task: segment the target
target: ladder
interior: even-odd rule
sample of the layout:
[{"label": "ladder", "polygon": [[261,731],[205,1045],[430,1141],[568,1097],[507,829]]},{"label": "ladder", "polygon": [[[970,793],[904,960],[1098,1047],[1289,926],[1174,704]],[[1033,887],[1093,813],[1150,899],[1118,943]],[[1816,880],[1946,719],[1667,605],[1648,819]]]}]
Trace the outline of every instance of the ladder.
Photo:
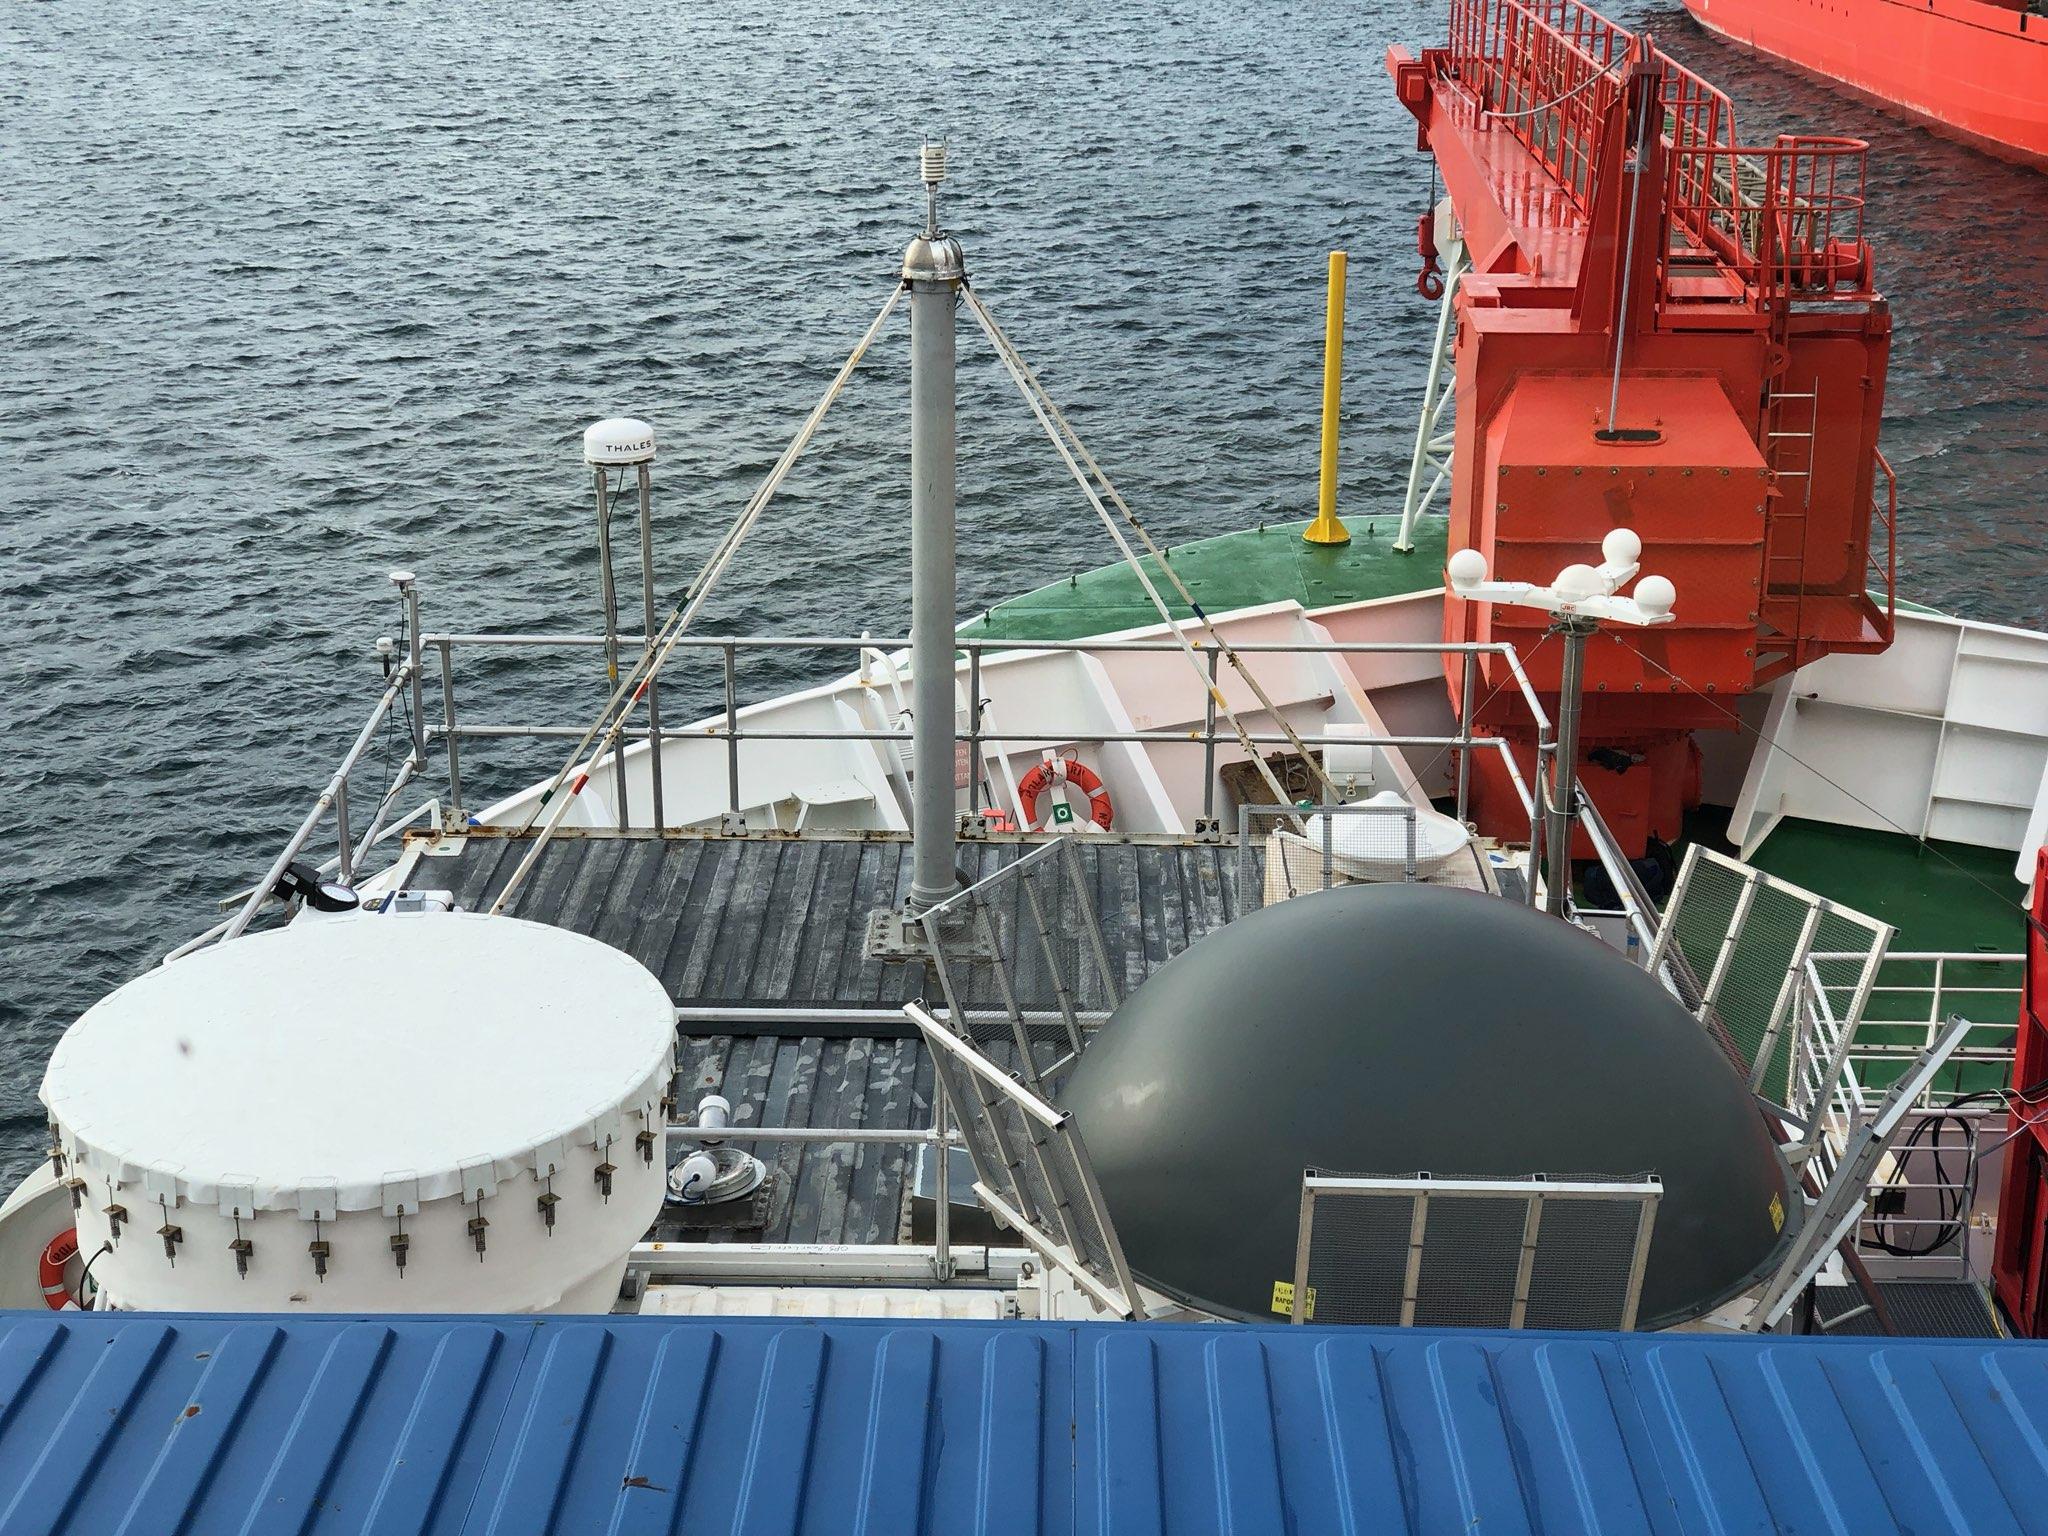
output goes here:
[{"label": "ladder", "polygon": [[[1788,636],[1797,650],[1804,632],[1803,605],[1810,515],[1819,421],[1817,377],[1806,391],[1770,390],[1763,411],[1763,455],[1773,481],[1765,532],[1762,601],[1789,595],[1793,600],[1793,622]],[[1802,654],[1791,657],[1795,668],[1805,660]]]}]

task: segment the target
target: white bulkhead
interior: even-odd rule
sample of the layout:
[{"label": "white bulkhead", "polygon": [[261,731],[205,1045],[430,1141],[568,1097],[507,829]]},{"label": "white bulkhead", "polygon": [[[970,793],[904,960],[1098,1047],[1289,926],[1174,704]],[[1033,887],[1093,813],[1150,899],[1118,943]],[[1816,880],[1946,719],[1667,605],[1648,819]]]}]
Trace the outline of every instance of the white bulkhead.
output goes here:
[{"label": "white bulkhead", "polygon": [[195,953],[130,982],[88,1011],[59,1042],[41,1088],[72,1185],[80,1246],[104,1306],[147,1310],[604,1312],[616,1296],[627,1255],[660,1211],[666,1172],[662,1141],[675,1035],[672,1004],[660,982],[633,959],[590,938],[514,918],[419,912],[300,922]]}]

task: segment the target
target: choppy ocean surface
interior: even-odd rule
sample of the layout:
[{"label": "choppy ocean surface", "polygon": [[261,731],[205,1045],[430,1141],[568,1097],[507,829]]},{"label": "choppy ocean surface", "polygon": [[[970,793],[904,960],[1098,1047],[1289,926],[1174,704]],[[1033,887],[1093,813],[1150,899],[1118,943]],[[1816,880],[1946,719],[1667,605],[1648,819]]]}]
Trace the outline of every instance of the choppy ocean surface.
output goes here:
[{"label": "choppy ocean surface", "polygon": [[[0,27],[0,606],[0,1192],[41,1147],[35,1088],[54,1037],[99,995],[218,917],[217,899],[254,877],[302,814],[381,688],[371,641],[397,627],[387,570],[418,571],[430,628],[594,626],[596,556],[577,433],[593,417],[629,410],[658,424],[658,558],[673,594],[742,502],[886,291],[919,209],[913,150],[927,132],[954,142],[947,211],[982,292],[1142,512],[1174,541],[1312,509],[1323,262],[1332,245],[1352,253],[1343,475],[1348,514],[1397,509],[1431,312],[1413,293],[1412,229],[1431,183],[1380,63],[1387,41],[1435,42],[1445,22],[1435,3],[882,6],[387,4],[294,9],[207,0],[175,7],[10,5]],[[1732,94],[1750,140],[1793,129],[1856,133],[1873,141],[1870,229],[1897,325],[1885,444],[1902,477],[1902,592],[1986,620],[2048,624],[2048,269],[2048,179],[1983,158],[1727,50],[1669,9],[1623,11]],[[707,628],[898,632],[907,623],[902,332],[855,385],[724,588]],[[962,338],[963,607],[1113,558],[984,349]],[[603,680],[586,661],[537,672],[465,671],[471,718],[584,721]],[[541,771],[533,752],[466,750],[472,800]],[[760,667],[742,681],[756,695],[794,680]]]}]

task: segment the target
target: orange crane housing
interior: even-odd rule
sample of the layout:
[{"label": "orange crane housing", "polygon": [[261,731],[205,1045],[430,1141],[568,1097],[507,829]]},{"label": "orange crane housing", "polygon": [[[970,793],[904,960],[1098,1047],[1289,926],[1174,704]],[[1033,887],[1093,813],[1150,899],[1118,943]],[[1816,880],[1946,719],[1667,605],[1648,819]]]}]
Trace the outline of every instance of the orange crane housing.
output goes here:
[{"label": "orange crane housing", "polygon": [[[1455,295],[1455,408],[1448,547],[1481,549],[1496,580],[1546,583],[1568,562],[1598,563],[1601,536],[1625,525],[1643,538],[1642,566],[1677,584],[1676,622],[1659,630],[1597,636],[1588,648],[1579,774],[1629,854],[1675,838],[1701,791],[1696,731],[1734,728],[1739,697],[1830,651],[1879,652],[1892,640],[1894,484],[1877,445],[1891,327],[1862,232],[1865,144],[1845,137],[1782,136],[1767,147],[1740,147],[1725,95],[1575,0],[1454,0],[1448,46],[1386,55],[1399,97],[1418,120],[1417,146],[1434,154],[1471,266]],[[1445,594],[1445,638],[1514,643],[1540,692],[1557,693],[1562,645],[1546,641],[1544,616]],[[1475,722],[1508,737],[1526,766],[1542,754],[1535,724],[1491,657]],[[1474,813],[1484,832],[1505,837],[1528,822],[1504,767],[1494,752],[1473,755]]]}]

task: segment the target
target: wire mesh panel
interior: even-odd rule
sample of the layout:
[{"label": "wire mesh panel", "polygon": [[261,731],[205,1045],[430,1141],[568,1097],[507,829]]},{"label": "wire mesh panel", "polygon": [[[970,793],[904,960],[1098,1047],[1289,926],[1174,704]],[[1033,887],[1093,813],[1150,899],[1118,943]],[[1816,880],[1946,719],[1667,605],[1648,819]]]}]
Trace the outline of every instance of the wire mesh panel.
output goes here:
[{"label": "wire mesh panel", "polygon": [[1765,872],[1694,844],[1688,851],[1651,955],[1652,971],[1685,977],[1678,993],[1715,1036],[1754,1091],[1777,1104],[1824,1102],[1834,1092],[1833,1081],[1817,1082],[1811,1069],[1811,1049],[1802,1060],[1802,1043],[1816,1026],[1808,966],[1815,955],[1825,956],[1822,985],[1836,1001],[1829,1024],[1845,1037],[1854,1031],[1894,930],[1888,925],[1828,901]]},{"label": "wire mesh panel", "polygon": [[1045,1258],[1066,1272],[1102,1305],[1124,1317],[1143,1318],[1145,1312],[1073,1117],[1036,1094],[958,1032],[915,1003],[903,1010],[918,1028],[931,1055],[937,1081],[976,1169],[975,1192],[987,1208]]},{"label": "wire mesh panel", "polygon": [[1107,1017],[1120,1000],[1076,840],[1060,836],[925,912],[920,920],[948,1014],[980,1048],[1015,1049],[1021,1078],[1036,1088],[1086,1047],[1087,1031]]},{"label": "wire mesh panel", "polygon": [[1365,1325],[1630,1330],[1635,1321],[1662,1183],[1652,1174],[1610,1179],[1465,1179],[1339,1175],[1311,1170],[1304,1176],[1295,1274],[1289,1300],[1291,1321]]},{"label": "wire mesh panel", "polygon": [[1416,881],[1419,866],[1417,811],[1413,804],[1365,803],[1291,806],[1247,804],[1239,805],[1239,888],[1249,903],[1257,892],[1256,905],[1268,905],[1335,885],[1366,881]]}]

